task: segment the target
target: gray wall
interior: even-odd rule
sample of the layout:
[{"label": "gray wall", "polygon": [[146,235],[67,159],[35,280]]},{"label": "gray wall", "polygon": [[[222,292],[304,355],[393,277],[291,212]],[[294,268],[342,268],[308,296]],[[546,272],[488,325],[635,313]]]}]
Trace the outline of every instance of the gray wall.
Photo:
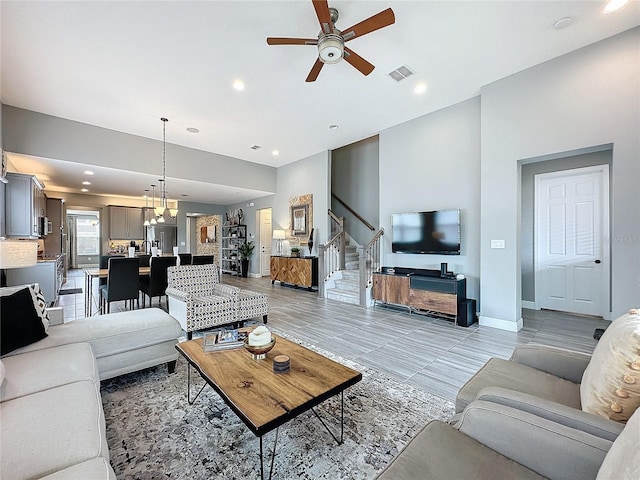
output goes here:
[{"label": "gray wall", "polygon": [[[640,212],[637,193],[640,182],[640,74],[638,47],[640,40],[640,27],[521,72],[482,88],[481,135],[481,255],[482,303],[480,324],[516,331],[521,327],[521,244],[520,161],[607,144],[613,144],[612,201],[612,236],[613,310],[608,316],[616,317],[640,301]],[[506,249],[490,249],[491,239],[505,239]]]},{"label": "gray wall", "polygon": [[[383,240],[384,266],[395,266],[440,269],[440,262],[448,262],[450,271],[467,276],[467,298],[479,299],[479,283],[480,261],[479,248],[480,226],[480,187],[478,179],[480,174],[480,98],[476,97],[431,114],[380,132],[380,222],[385,230]],[[392,231],[391,226],[391,215],[395,213],[429,211],[442,209],[461,209],[461,256],[439,255],[391,254]]]},{"label": "gray wall", "polygon": [[[379,137],[375,136],[332,151],[331,158],[331,191],[377,229],[380,225],[379,218]],[[331,209],[339,216],[345,217],[346,231],[359,245],[367,245],[374,233],[337,201],[331,198]]]},{"label": "gray wall", "polygon": [[526,164],[522,166],[521,175],[521,262],[522,284],[522,301],[535,302],[535,261],[534,257],[535,245],[534,240],[535,200],[534,179],[535,175],[598,165],[610,165],[610,179],[613,172],[612,159],[612,153],[610,149],[579,155],[567,156],[556,159]]},{"label": "gray wall", "polygon": [[[158,153],[162,147],[161,141],[133,135],[4,105],[2,130],[6,151],[80,163],[84,163],[148,174],[157,174]],[[276,192],[276,168],[226,156],[167,143],[167,155],[171,158],[180,158],[181,162],[169,162],[167,166],[167,176],[270,192]]]}]

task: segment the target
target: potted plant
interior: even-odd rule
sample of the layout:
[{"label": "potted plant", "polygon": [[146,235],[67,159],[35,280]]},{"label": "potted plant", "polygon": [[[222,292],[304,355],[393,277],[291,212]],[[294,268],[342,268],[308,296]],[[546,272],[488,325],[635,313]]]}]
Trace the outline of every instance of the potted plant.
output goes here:
[{"label": "potted plant", "polygon": [[300,255],[300,248],[295,246],[291,248],[291,257],[299,257]]},{"label": "potted plant", "polygon": [[238,252],[240,256],[241,264],[241,277],[248,277],[249,260],[253,253],[255,246],[255,241],[248,241],[250,242],[240,244],[238,248]]}]

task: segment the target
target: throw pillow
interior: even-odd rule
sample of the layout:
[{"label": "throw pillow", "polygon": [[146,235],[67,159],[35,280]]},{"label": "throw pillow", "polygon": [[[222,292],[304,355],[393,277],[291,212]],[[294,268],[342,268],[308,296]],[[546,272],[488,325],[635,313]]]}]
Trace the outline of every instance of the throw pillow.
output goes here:
[{"label": "throw pillow", "polygon": [[596,480],[608,480],[612,479],[621,480],[637,480],[640,476],[640,455],[638,455],[638,438],[640,438],[640,411],[636,411],[629,420],[623,430],[614,442],[604,459],[597,475]]},{"label": "throw pillow", "polygon": [[0,288],[0,296],[6,296],[14,293],[27,287],[31,288],[31,294],[36,311],[42,322],[46,333],[50,325],[50,321],[45,298],[38,283],[28,285],[23,285],[8,287],[4,287]]},{"label": "throw pillow", "polygon": [[36,342],[46,337],[47,333],[44,330],[44,326],[36,311],[33,301],[31,290],[28,286],[11,295],[0,297],[0,312],[2,312],[0,320],[0,355],[4,355],[12,351],[22,347]]},{"label": "throw pillow", "polygon": [[5,377],[5,367],[1,360],[0,361],[0,387],[1,387]]},{"label": "throw pillow", "polygon": [[615,421],[626,422],[640,405],[640,309],[632,309],[626,314],[613,321],[603,334],[594,351],[591,359],[583,375],[580,390],[582,410],[586,412],[597,414]]}]

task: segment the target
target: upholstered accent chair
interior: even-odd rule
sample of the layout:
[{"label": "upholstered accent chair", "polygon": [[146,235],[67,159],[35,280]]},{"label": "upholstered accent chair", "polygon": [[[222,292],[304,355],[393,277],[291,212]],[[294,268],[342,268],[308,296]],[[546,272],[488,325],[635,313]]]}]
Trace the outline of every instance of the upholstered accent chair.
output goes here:
[{"label": "upholstered accent chair", "polygon": [[190,265],[170,267],[167,271],[168,286],[166,292],[169,302],[169,312],[180,324],[187,334],[188,338],[192,339],[192,332],[226,324],[234,324],[237,320],[237,307],[239,288],[218,283],[217,265],[211,264],[205,265]]}]

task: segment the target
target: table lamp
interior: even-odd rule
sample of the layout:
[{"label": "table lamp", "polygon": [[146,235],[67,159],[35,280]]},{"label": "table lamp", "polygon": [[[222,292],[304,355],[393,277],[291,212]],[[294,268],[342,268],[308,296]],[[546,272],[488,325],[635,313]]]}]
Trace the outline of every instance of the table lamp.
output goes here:
[{"label": "table lamp", "polygon": [[276,240],[276,255],[282,255],[282,240],[286,239],[285,232],[286,231],[279,229],[275,229],[277,230],[273,230],[273,239]]},{"label": "table lamp", "polygon": [[1,275],[0,282],[0,286],[6,286],[6,273],[4,269],[25,267],[32,266],[37,264],[37,241],[16,239],[8,239],[0,236],[0,271]]}]

